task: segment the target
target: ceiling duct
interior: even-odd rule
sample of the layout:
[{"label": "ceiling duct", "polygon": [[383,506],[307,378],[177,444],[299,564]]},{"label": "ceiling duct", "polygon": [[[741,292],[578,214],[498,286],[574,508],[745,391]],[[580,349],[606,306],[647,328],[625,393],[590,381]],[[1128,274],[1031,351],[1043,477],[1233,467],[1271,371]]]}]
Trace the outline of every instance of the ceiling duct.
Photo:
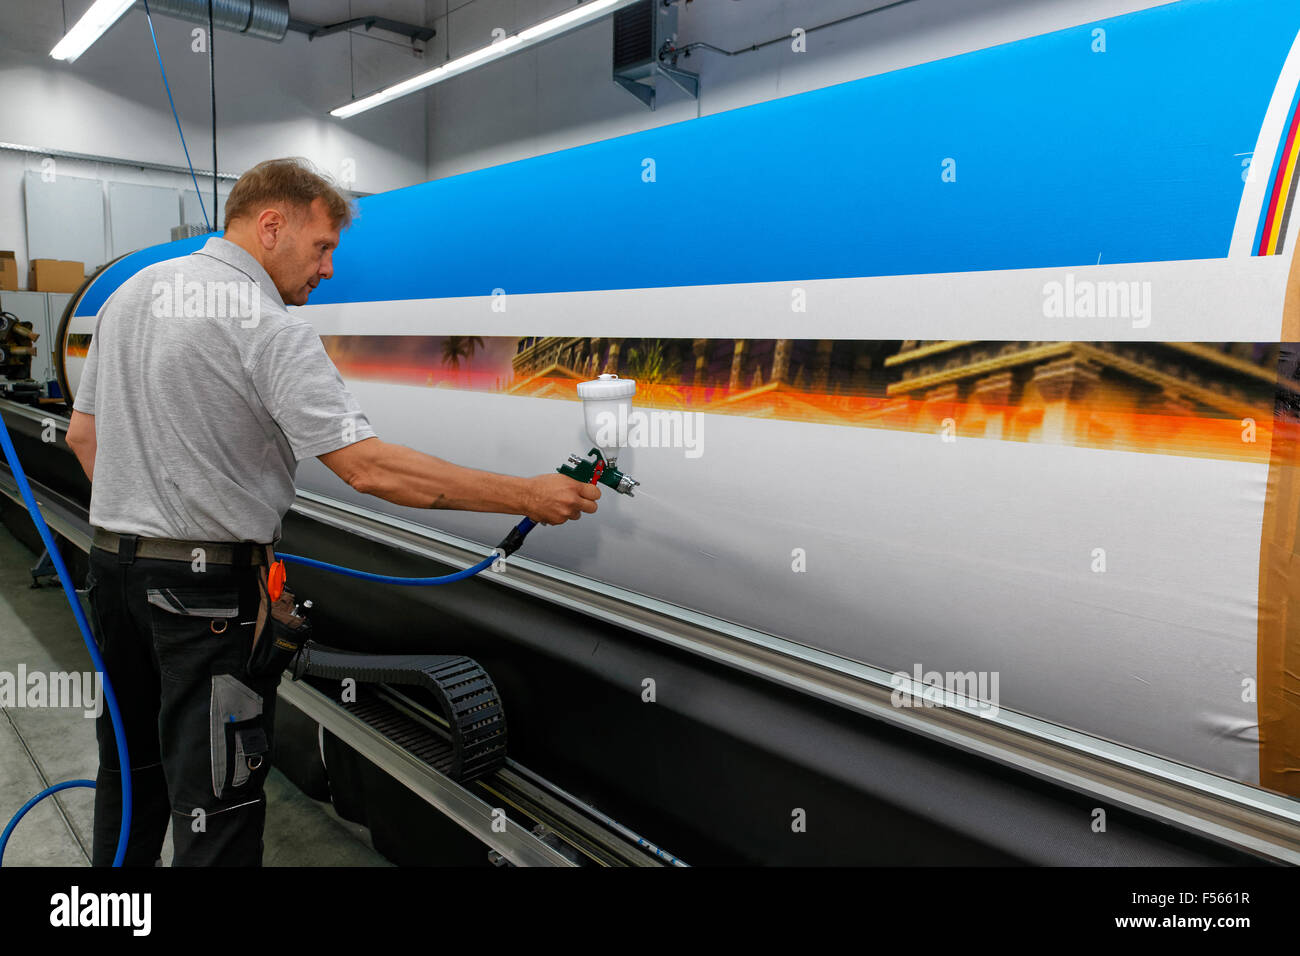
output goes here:
[{"label": "ceiling duct", "polygon": [[[289,25],[289,13],[288,0],[213,0],[212,7],[213,25],[218,28],[274,41],[283,40]],[[209,21],[209,0],[152,0],[151,8],[157,12],[206,26]]]}]

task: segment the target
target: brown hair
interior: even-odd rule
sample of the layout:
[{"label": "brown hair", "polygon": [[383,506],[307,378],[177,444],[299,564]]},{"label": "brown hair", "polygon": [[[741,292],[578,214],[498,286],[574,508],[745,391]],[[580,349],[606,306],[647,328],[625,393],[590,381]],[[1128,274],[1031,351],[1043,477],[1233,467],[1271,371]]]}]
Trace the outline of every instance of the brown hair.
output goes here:
[{"label": "brown hair", "polygon": [[287,203],[306,212],[315,199],[322,199],[335,228],[346,228],[351,222],[353,211],[350,202],[342,195],[329,178],[318,173],[309,161],[297,157],[266,160],[251,168],[239,178],[226,200],[224,228],[228,230],[232,221],[241,217],[256,215],[269,204]]}]

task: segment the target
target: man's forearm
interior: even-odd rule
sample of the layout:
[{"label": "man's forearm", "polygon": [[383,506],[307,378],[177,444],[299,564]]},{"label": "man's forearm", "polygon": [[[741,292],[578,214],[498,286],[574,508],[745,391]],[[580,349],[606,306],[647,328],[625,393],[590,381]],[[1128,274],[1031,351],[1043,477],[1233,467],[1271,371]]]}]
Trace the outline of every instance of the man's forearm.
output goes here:
[{"label": "man's forearm", "polygon": [[83,443],[69,444],[88,479],[93,483],[93,474],[96,448],[93,444],[89,446]]},{"label": "man's forearm", "polygon": [[89,480],[93,481],[93,473],[97,447],[96,421],[94,416],[74,409],[71,414],[69,425],[65,435],[65,440],[69,448],[73,451]]},{"label": "man's forearm", "polygon": [[358,489],[397,504],[422,508],[435,508],[498,513],[525,513],[529,508],[527,479],[467,468],[417,451],[402,445],[380,442]]}]

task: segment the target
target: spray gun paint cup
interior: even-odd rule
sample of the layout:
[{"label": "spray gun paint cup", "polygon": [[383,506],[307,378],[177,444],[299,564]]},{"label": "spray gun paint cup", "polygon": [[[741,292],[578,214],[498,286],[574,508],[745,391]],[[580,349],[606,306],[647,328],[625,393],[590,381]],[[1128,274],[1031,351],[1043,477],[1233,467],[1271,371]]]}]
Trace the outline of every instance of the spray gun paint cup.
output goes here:
[{"label": "spray gun paint cup", "polygon": [[593,380],[577,384],[578,397],[583,401],[585,426],[589,438],[611,464],[615,463],[620,449],[626,444],[632,397],[636,391],[636,380],[620,378],[616,375],[606,373]]}]

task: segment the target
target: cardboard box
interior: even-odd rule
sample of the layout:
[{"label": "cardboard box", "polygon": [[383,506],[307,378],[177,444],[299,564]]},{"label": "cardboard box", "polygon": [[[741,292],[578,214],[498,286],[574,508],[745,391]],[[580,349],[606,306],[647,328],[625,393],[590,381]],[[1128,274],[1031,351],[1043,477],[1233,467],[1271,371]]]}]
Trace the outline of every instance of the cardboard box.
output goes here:
[{"label": "cardboard box", "polygon": [[33,259],[30,264],[29,291],[75,293],[85,280],[85,268],[83,262],[46,259]]},{"label": "cardboard box", "polygon": [[7,291],[18,291],[18,272],[15,253],[11,251],[0,250],[0,290]]}]

